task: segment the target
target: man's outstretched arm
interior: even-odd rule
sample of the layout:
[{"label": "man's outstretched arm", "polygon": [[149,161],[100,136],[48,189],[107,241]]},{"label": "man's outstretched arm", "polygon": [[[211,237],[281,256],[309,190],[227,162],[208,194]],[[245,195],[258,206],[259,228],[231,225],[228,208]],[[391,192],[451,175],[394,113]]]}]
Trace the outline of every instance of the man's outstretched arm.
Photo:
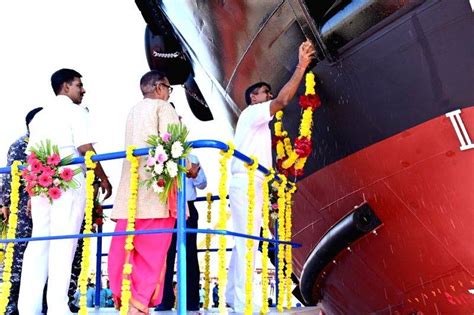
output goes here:
[{"label": "man's outstretched arm", "polygon": [[270,111],[271,117],[280,110],[286,107],[294,96],[304,76],[307,67],[315,56],[315,50],[309,39],[300,45],[299,50],[299,62],[291,78],[283,87],[280,91],[275,99],[273,99],[270,105]]}]

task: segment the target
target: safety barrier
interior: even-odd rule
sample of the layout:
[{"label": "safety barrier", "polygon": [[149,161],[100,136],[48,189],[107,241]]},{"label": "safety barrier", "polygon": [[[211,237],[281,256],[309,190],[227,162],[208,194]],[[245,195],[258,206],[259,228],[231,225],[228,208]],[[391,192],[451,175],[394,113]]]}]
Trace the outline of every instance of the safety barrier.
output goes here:
[{"label": "safety barrier", "polygon": [[[238,237],[271,243],[278,245],[289,245],[294,248],[301,247],[301,244],[294,243],[289,241],[282,241],[278,239],[278,233],[275,234],[275,239],[266,238],[234,232],[226,230],[194,229],[186,228],[185,197],[186,191],[185,176],[181,176],[181,187],[184,187],[178,194],[177,229],[142,230],[118,232],[103,232],[100,226],[96,233],[86,235],[82,234],[59,235],[51,236],[10,239],[1,239],[0,243],[10,243],[51,240],[78,238],[88,238],[93,237],[97,238],[97,242],[96,283],[98,284],[96,288],[96,305],[99,305],[101,277],[102,237],[151,234],[168,233],[177,233],[177,284],[178,288],[177,305],[178,314],[186,314],[186,233],[196,233],[213,234]],[[199,140],[190,142],[194,149],[203,148],[212,148],[219,149],[224,152],[229,151],[229,146],[222,142],[214,140]],[[123,158],[127,157],[125,151],[112,152],[114,153],[98,154],[92,156],[92,161],[97,162]],[[252,166],[253,160],[239,151],[235,150],[233,156],[245,163]],[[133,151],[134,156],[147,155],[150,148],[140,148]],[[84,163],[84,157],[76,157],[70,164],[80,164]],[[257,170],[266,175],[270,174],[269,170],[259,164]],[[8,165],[7,167],[0,168],[0,173],[9,173],[11,169]],[[180,159],[180,165],[185,166],[185,159]],[[218,196],[213,196],[211,200],[218,200]],[[279,246],[275,246],[275,251],[278,251]],[[279,176],[274,178],[280,182]],[[276,274],[276,281],[278,281],[278,274]]]}]

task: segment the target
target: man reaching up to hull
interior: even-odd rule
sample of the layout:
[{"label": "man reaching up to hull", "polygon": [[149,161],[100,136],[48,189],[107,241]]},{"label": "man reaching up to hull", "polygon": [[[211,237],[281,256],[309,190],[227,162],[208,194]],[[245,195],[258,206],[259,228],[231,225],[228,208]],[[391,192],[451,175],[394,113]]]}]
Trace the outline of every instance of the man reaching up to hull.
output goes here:
[{"label": "man reaching up to hull", "polygon": [[[283,87],[275,99],[273,97],[270,84],[263,82],[255,83],[246,90],[245,97],[248,106],[241,114],[238,121],[234,137],[234,143],[237,150],[249,156],[255,156],[260,164],[268,168],[272,167],[271,134],[269,123],[276,112],[285,108],[294,96],[304,76],[306,68],[314,57],[315,50],[311,42],[307,41],[299,45],[299,62],[291,78]],[[247,171],[242,161],[234,158],[231,165],[232,177],[229,190],[229,198],[233,223],[234,231],[246,234],[247,219],[255,219],[253,235],[258,236],[261,226],[262,207],[263,199],[262,190],[263,174],[256,172],[255,185],[255,218],[247,218],[247,210],[248,206],[247,193],[248,180]],[[229,280],[226,293],[226,299],[229,305],[237,312],[243,312],[245,304],[245,288],[244,277],[246,265],[245,261],[246,245],[246,239],[236,237],[229,267]],[[253,267],[255,262],[255,252],[257,248],[257,241],[253,246],[254,256]]]}]

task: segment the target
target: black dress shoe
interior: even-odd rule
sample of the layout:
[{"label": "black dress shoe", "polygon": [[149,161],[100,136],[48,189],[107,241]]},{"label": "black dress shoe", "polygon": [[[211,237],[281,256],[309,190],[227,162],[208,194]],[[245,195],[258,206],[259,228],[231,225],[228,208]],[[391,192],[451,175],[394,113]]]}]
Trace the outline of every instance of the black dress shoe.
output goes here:
[{"label": "black dress shoe", "polygon": [[75,305],[71,303],[70,302],[69,307],[70,311],[73,313],[79,313],[77,312],[81,309]]},{"label": "black dress shoe", "polygon": [[200,310],[199,306],[194,306],[192,307],[188,306],[187,309],[189,311],[198,311]]},{"label": "black dress shoe", "polygon": [[172,309],[172,307],[170,306],[165,305],[161,304],[157,306],[153,309],[156,311],[168,311]]}]

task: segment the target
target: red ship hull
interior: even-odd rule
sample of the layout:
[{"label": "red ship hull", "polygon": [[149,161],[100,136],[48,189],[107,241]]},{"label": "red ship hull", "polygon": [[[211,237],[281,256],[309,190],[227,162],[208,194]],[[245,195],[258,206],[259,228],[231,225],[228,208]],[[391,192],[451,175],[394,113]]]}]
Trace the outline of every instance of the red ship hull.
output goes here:
[{"label": "red ship hull", "polygon": [[[357,205],[366,201],[383,224],[374,233],[368,234],[340,253],[332,263],[326,267],[317,280],[322,305],[329,314],[405,314],[420,311],[426,314],[472,314],[474,310],[474,296],[468,290],[474,288],[474,230],[472,226],[474,219],[474,149],[460,151],[460,142],[449,118],[443,115],[370,146],[316,172],[299,183],[300,190],[295,194],[295,208],[306,216],[295,216],[293,225],[294,241],[303,244],[302,248],[294,250],[294,270],[299,277],[308,255],[328,231]],[[463,108],[461,116],[467,131],[474,137],[474,107]]]}]

